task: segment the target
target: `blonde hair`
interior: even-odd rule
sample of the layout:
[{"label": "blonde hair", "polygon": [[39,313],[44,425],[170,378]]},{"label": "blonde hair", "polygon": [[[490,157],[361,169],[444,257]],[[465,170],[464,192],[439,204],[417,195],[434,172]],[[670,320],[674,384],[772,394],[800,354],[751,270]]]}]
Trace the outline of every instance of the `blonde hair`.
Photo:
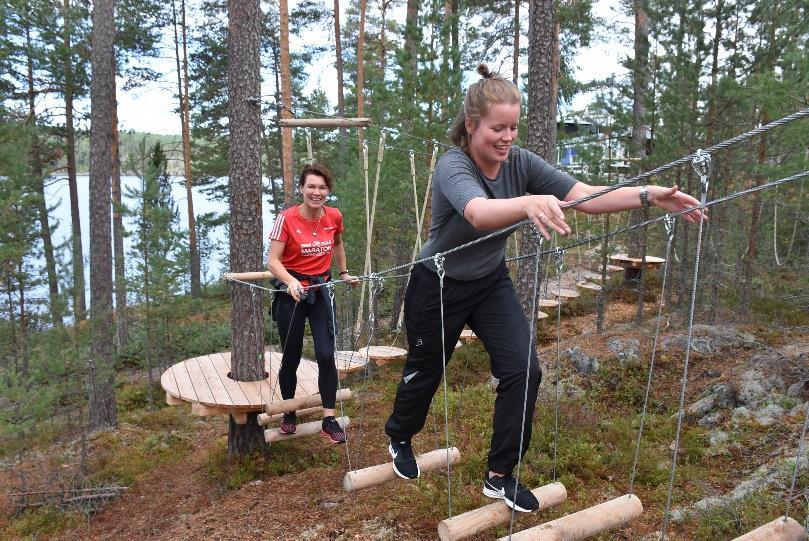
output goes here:
[{"label": "blonde hair", "polygon": [[491,105],[500,103],[517,104],[521,103],[521,94],[515,84],[496,73],[490,72],[487,64],[478,64],[477,71],[482,78],[468,87],[464,100],[463,106],[456,117],[449,131],[450,140],[466,152],[470,141],[470,136],[466,127],[466,118],[470,119],[477,123],[481,118],[487,114]]}]

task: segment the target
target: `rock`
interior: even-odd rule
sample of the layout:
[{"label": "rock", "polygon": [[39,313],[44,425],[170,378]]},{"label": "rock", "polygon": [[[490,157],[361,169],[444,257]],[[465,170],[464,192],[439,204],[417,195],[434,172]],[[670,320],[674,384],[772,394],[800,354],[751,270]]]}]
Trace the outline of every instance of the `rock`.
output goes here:
[{"label": "rock", "polygon": [[782,379],[776,375],[766,376],[760,369],[750,369],[741,374],[741,380],[737,397],[738,403],[751,409],[757,409],[770,402],[772,394],[781,394],[784,390],[784,384]]},{"label": "rock", "polygon": [[732,415],[732,419],[735,421],[743,420],[752,418],[752,412],[746,407],[742,406],[734,409]]},{"label": "rock", "polygon": [[[726,348],[735,347],[748,347],[756,343],[756,336],[739,331],[733,327],[727,326],[694,325],[692,329],[692,350],[702,354],[712,354],[717,353]],[[687,334],[666,336],[661,342],[661,346],[664,351],[674,348],[685,350],[688,339]]]},{"label": "rock", "polygon": [[784,409],[780,406],[776,404],[769,404],[758,411],[753,412],[754,420],[763,426],[770,426],[780,417],[784,414]]},{"label": "rock", "polygon": [[489,385],[495,392],[499,384],[499,379],[492,375],[491,376],[489,381]]},{"label": "rock", "polygon": [[793,398],[798,398],[804,400],[809,399],[809,380],[804,380],[797,382],[790,385],[787,391],[787,396]]},{"label": "rock", "polygon": [[640,340],[631,338],[627,339],[614,338],[608,341],[607,346],[609,350],[615,354],[623,368],[640,364]]},{"label": "rock", "polygon": [[715,447],[725,443],[730,439],[728,433],[721,430],[714,430],[709,435],[709,442],[711,447]]},{"label": "rock", "polygon": [[577,347],[573,347],[562,352],[562,357],[570,360],[579,373],[586,374],[592,374],[597,372],[599,368],[598,359],[587,354]]},{"label": "rock", "polygon": [[690,405],[686,409],[687,414],[694,417],[702,417],[715,410],[720,408],[727,409],[734,407],[736,404],[736,395],[735,391],[731,385],[724,383],[720,383],[708,387],[703,393],[703,397]]},{"label": "rock", "polygon": [[714,412],[708,414],[704,416],[698,421],[698,425],[703,427],[710,428],[718,426],[721,422],[722,418],[722,414],[719,412]]}]

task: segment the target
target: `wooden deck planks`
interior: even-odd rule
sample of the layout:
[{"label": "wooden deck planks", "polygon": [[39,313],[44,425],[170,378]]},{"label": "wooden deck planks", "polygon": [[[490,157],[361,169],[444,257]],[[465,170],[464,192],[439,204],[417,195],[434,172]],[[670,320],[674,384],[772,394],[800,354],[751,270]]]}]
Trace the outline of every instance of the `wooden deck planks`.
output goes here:
[{"label": "wooden deck planks", "polygon": [[188,373],[183,363],[181,363],[171,367],[172,372],[178,388],[179,396],[181,398],[196,402],[199,400],[193,385],[188,375]]},{"label": "wooden deck planks", "polygon": [[214,367],[230,398],[232,406],[237,407],[242,407],[249,406],[250,402],[237,382],[228,377],[228,373],[230,370],[230,352],[224,353],[216,353],[202,357],[204,359]]},{"label": "wooden deck planks", "polygon": [[217,392],[221,387],[218,376],[215,372],[211,375],[211,370],[202,364],[199,357],[186,360],[183,364],[194,387],[198,398],[197,402],[203,404],[211,405],[228,404],[227,402],[221,402],[221,392]]}]

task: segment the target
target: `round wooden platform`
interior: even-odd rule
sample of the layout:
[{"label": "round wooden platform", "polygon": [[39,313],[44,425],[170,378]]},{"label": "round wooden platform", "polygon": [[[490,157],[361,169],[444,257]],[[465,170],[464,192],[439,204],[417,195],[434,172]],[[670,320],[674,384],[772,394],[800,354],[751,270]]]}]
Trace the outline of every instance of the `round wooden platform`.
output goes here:
[{"label": "round wooden platform", "polygon": [[541,311],[538,311],[537,314],[537,320],[543,320],[548,318],[550,316],[546,313]]},{"label": "round wooden platform", "polygon": [[357,350],[364,358],[366,355],[378,365],[383,365],[393,361],[404,359],[407,355],[407,351],[401,348],[390,346],[366,346],[368,347]]},{"label": "round wooden platform", "polygon": [[601,276],[602,277],[600,272],[590,271],[589,270],[581,273],[581,277],[586,280],[601,280]]},{"label": "round wooden platform", "polygon": [[478,340],[478,338],[474,333],[472,330],[467,328],[468,329],[463,329],[460,336],[460,340],[464,342],[475,341],[473,340]]},{"label": "round wooden platform", "polygon": [[601,290],[601,286],[590,282],[578,282],[576,285],[578,288],[593,292],[597,292]]},{"label": "round wooden platform", "polygon": [[620,272],[624,270],[624,268],[620,266],[616,265],[607,265],[606,268],[607,272]]},{"label": "round wooden platform", "polygon": [[553,295],[559,299],[574,299],[579,297],[581,295],[576,291],[562,288],[560,289],[549,290],[549,293]]},{"label": "round wooden platform", "polygon": [[[610,260],[622,268],[635,268],[637,269],[641,268],[642,262],[641,258],[633,258],[629,257],[625,254],[619,254],[610,256]],[[645,256],[645,268],[656,268],[665,263],[665,259],[653,256]]]},{"label": "round wooden platform", "polygon": [[[166,369],[161,376],[161,385],[167,394],[167,401],[172,404],[191,403],[193,412],[200,415],[263,411],[266,405],[282,400],[280,388],[277,382],[277,374],[281,364],[281,353],[265,352],[264,370],[269,376],[264,380],[252,382],[241,382],[231,379],[228,375],[231,369],[230,352],[222,352],[187,359]],[[318,374],[317,363],[302,359],[297,372],[297,382],[296,397],[318,394],[317,378]]]},{"label": "round wooden platform", "polygon": [[542,308],[556,308],[561,303],[557,300],[551,299],[540,299],[538,302],[539,307]]},{"label": "round wooden platform", "polygon": [[344,379],[348,373],[361,370],[366,366],[367,362],[365,353],[357,351],[336,351],[334,354],[338,372],[340,378]]}]

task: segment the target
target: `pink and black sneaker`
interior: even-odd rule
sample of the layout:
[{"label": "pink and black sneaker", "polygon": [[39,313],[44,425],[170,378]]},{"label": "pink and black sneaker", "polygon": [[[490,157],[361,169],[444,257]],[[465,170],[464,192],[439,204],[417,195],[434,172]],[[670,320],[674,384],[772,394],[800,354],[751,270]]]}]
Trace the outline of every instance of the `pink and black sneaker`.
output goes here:
[{"label": "pink and black sneaker", "polygon": [[336,444],[340,444],[345,443],[346,439],[345,433],[333,415],[328,417],[324,417],[322,424],[321,436],[331,443]]},{"label": "pink and black sneaker", "polygon": [[295,412],[288,412],[284,414],[280,426],[279,431],[283,434],[289,434],[287,435],[295,434],[297,429],[297,420]]}]

